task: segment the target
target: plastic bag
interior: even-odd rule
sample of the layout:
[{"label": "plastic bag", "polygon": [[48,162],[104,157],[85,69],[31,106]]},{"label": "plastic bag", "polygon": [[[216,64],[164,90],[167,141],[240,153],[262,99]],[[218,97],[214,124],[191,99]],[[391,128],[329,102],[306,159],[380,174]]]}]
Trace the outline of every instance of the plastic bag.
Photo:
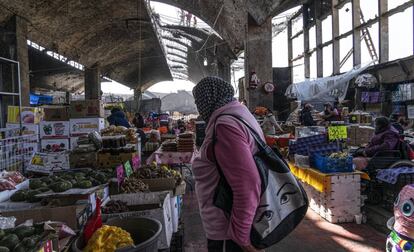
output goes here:
[{"label": "plastic bag", "polygon": [[101,201],[98,197],[96,200],[96,209],[95,213],[87,222],[84,229],[84,240],[86,244],[92,236],[96,230],[102,227],[102,223],[101,206]]}]

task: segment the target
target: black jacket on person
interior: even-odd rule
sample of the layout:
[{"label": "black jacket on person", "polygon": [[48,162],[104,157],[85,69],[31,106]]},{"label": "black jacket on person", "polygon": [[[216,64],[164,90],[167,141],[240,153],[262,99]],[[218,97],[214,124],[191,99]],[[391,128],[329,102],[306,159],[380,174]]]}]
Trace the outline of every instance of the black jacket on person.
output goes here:
[{"label": "black jacket on person", "polygon": [[300,123],[305,126],[314,126],[315,124],[314,120],[312,116],[311,110],[305,108],[301,111],[300,116]]}]

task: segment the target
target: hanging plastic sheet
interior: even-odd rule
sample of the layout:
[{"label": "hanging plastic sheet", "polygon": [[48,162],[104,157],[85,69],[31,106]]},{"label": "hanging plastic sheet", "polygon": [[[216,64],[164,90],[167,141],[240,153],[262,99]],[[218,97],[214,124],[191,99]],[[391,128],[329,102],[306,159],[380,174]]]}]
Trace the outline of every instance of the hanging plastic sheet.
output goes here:
[{"label": "hanging plastic sheet", "polygon": [[345,98],[348,88],[350,80],[351,80],[357,76],[370,65],[367,65],[358,69],[354,69],[348,72],[341,75],[323,78],[321,78],[314,80],[309,80],[302,82],[293,84],[288,87],[286,91],[285,95],[290,98],[295,98],[300,101],[308,101],[317,100],[323,102],[334,101],[337,97],[341,102]]}]

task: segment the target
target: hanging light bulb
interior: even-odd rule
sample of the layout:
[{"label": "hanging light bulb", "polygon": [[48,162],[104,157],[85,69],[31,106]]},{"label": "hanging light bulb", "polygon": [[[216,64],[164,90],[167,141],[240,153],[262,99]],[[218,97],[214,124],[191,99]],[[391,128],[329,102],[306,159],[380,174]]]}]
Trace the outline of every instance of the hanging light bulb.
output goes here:
[{"label": "hanging light bulb", "polygon": [[207,66],[208,64],[207,58],[204,58],[204,66]]}]

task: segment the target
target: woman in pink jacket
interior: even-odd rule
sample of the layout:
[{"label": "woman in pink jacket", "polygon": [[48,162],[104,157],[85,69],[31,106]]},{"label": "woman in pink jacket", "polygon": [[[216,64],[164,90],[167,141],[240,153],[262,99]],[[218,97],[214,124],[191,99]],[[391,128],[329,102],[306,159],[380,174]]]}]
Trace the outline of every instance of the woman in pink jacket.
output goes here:
[{"label": "woman in pink jacket", "polygon": [[[234,94],[233,86],[218,77],[207,77],[200,81],[194,88],[193,93],[198,110],[202,119],[207,123],[205,139],[193,164],[193,171],[196,183],[196,191],[203,225],[208,241],[208,252],[223,252],[243,251],[252,252],[259,251],[252,246],[250,240],[250,234],[254,216],[260,200],[261,183],[258,171],[252,156],[257,150],[256,143],[246,127],[242,123],[230,116],[219,116],[225,114],[237,115],[247,121],[256,131],[264,139],[260,126],[245,106],[242,105],[233,98]],[[220,166],[225,178],[232,189],[233,195],[233,206],[231,214],[228,218],[223,211],[213,205],[213,198],[220,176],[216,166],[216,160]],[[216,129],[216,140],[214,152],[212,142],[214,125]]]}]

